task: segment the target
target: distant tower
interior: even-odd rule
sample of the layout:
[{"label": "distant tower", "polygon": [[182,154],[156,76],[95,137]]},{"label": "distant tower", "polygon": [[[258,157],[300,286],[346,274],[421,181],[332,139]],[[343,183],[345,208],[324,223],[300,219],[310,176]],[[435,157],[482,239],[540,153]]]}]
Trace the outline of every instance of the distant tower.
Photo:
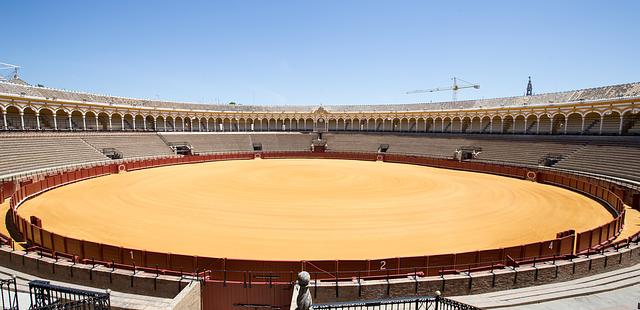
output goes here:
[{"label": "distant tower", "polygon": [[527,85],[526,96],[532,96],[532,86],[531,77],[529,76],[528,84]]}]

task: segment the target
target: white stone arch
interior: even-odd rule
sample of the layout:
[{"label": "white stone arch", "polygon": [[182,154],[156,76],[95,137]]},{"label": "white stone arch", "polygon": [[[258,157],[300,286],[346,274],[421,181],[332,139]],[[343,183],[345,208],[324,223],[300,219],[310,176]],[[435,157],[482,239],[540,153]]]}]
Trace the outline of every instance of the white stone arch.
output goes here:
[{"label": "white stone arch", "polygon": [[635,108],[631,109],[626,109],[620,112],[621,118],[621,125],[619,130],[619,134],[626,135],[640,135],[640,108]]},{"label": "white stone arch", "polygon": [[556,112],[551,115],[551,120],[552,122],[550,134],[562,134],[565,132],[567,116],[565,113],[561,112]]},{"label": "white stone arch", "polygon": [[54,115],[54,109],[50,107],[46,106],[45,106],[38,109],[39,118],[40,124],[40,129],[43,130],[55,130]]},{"label": "white stone arch", "polygon": [[22,107],[15,105],[7,105],[3,110],[3,120],[5,124],[5,129],[10,130],[18,130],[22,128],[21,121],[21,117]]},{"label": "white stone arch", "polygon": [[26,130],[37,130],[38,128],[38,124],[37,113],[38,115],[36,108],[31,106],[27,106],[22,109],[23,125],[24,123],[23,129]]},{"label": "white stone arch", "polygon": [[514,120],[513,133],[516,134],[525,134],[527,129],[528,124],[527,123],[527,119],[525,114],[520,113],[515,115]]}]

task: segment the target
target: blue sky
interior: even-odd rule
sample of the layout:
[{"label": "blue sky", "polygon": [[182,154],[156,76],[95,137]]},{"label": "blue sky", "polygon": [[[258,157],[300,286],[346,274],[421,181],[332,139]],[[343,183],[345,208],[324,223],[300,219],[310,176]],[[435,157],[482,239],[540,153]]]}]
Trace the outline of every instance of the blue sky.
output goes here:
[{"label": "blue sky", "polygon": [[527,76],[533,76],[534,91],[540,93],[640,81],[640,24],[637,19],[640,1],[316,1],[1,1],[2,16],[0,61],[22,66],[22,77],[32,84],[124,96],[203,102],[237,102],[243,104],[360,104],[420,102],[451,100],[450,92],[406,96],[405,91],[450,85],[452,75],[481,84],[481,89],[460,91],[459,99],[500,97],[524,94]]}]

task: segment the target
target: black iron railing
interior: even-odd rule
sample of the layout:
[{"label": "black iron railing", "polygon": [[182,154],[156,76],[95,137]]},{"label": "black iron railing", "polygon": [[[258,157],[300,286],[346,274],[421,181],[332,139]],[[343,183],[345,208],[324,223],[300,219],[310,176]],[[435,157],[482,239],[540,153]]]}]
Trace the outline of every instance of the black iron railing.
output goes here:
[{"label": "black iron railing", "polygon": [[48,309],[67,309],[72,310],[76,309],[99,310],[105,310],[110,309],[110,296],[109,292],[104,293],[70,288],[53,285],[46,281],[37,280],[29,282],[29,286],[31,302],[31,309],[43,310]]},{"label": "black iron railing", "polygon": [[459,302],[439,296],[434,296],[430,297],[398,298],[376,300],[345,302],[318,304],[314,304],[311,309],[318,310],[376,310],[398,310],[402,309],[421,310],[480,310],[480,308]]},{"label": "black iron railing", "polygon": [[18,295],[16,281],[15,277],[8,279],[0,279],[0,292],[2,305],[2,309],[13,310],[19,310],[18,301]]}]

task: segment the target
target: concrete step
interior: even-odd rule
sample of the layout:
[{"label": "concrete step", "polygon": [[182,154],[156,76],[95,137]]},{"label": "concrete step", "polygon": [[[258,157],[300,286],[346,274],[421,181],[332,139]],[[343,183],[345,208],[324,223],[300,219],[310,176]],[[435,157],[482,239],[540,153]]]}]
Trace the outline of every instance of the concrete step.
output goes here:
[{"label": "concrete step", "polygon": [[482,294],[450,297],[450,298],[461,302],[470,304],[485,309],[492,309],[526,305],[534,304],[556,300],[588,295],[611,291],[640,284],[640,263],[629,267],[578,279],[563,282],[502,291]]}]

